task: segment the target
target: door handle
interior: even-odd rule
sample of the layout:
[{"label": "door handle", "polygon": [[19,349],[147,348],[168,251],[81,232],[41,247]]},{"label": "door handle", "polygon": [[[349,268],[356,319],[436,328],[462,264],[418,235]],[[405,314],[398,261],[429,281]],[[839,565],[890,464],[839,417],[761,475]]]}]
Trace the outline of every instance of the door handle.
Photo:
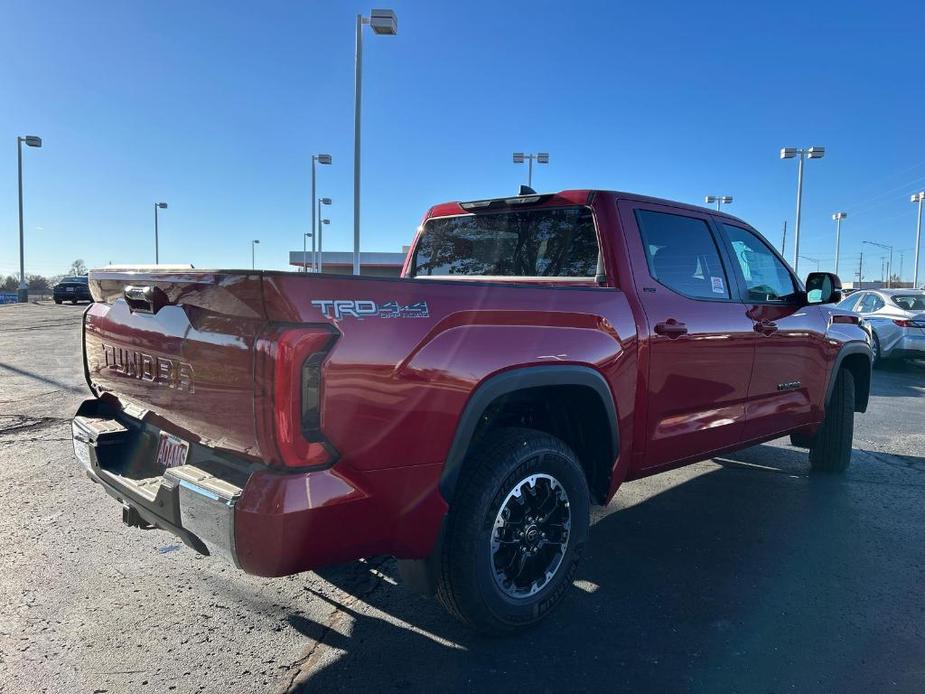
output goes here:
[{"label": "door handle", "polygon": [[770,335],[778,330],[777,324],[773,321],[758,321],[753,326],[755,331],[762,334],[766,335]]},{"label": "door handle", "polygon": [[672,339],[680,337],[688,332],[687,328],[685,324],[674,319],[668,319],[667,321],[658,323],[654,327],[654,332],[660,335],[666,336]]}]

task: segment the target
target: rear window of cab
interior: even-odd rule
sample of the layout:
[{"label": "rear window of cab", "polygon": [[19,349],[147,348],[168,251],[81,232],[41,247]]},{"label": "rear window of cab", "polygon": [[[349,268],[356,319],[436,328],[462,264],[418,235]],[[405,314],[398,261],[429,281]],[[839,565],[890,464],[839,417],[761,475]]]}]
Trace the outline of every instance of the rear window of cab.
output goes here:
[{"label": "rear window of cab", "polygon": [[595,276],[598,262],[598,245],[592,213],[589,208],[575,206],[472,214],[431,219],[426,222],[416,248],[410,274],[419,277],[457,276],[534,277],[571,277],[590,278]]}]

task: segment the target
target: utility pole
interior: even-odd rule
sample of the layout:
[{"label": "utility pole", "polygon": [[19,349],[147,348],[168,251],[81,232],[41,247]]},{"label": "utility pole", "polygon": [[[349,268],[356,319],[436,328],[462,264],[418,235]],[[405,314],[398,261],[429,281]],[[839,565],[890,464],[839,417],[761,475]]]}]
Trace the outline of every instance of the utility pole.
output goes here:
[{"label": "utility pole", "polygon": [[781,250],[781,255],[784,256],[786,248],[787,224],[786,219],[783,223],[783,230]]},{"label": "utility pole", "polygon": [[858,288],[861,289],[863,288],[863,252],[861,252],[859,258],[858,280],[859,286]]}]

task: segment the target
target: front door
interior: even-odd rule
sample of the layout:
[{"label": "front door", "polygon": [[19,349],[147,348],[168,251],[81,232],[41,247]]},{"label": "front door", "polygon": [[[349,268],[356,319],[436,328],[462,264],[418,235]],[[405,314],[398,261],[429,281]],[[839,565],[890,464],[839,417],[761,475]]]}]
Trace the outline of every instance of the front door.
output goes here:
[{"label": "front door", "polygon": [[635,285],[648,322],[640,362],[648,378],[646,418],[646,449],[641,467],[655,468],[698,457],[707,457],[710,452],[734,445],[742,438],[749,379],[752,371],[755,343],[753,323],[738,298],[729,258],[721,249],[710,216],[682,208],[626,201],[620,203],[621,217],[633,268]]},{"label": "front door", "polygon": [[734,265],[748,314],[753,319],[757,340],[755,361],[750,383],[744,439],[766,438],[805,425],[821,421],[827,380],[829,375],[828,349],[825,336],[828,325],[828,311],[821,306],[805,305],[798,281],[784,261],[759,234],[745,227],[723,223],[721,228],[730,252],[736,259]]}]

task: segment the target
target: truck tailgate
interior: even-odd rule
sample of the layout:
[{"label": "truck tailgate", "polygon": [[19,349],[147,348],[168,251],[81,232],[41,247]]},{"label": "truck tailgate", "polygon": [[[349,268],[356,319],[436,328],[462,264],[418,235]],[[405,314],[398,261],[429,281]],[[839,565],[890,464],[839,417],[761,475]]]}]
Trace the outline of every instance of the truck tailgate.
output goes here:
[{"label": "truck tailgate", "polygon": [[94,272],[91,277],[91,290],[97,302],[90,306],[84,318],[84,347],[88,380],[97,396],[115,400],[119,406],[191,441],[251,456],[260,456],[254,416],[254,372],[255,342],[265,322],[260,274],[241,271],[211,272]]}]

